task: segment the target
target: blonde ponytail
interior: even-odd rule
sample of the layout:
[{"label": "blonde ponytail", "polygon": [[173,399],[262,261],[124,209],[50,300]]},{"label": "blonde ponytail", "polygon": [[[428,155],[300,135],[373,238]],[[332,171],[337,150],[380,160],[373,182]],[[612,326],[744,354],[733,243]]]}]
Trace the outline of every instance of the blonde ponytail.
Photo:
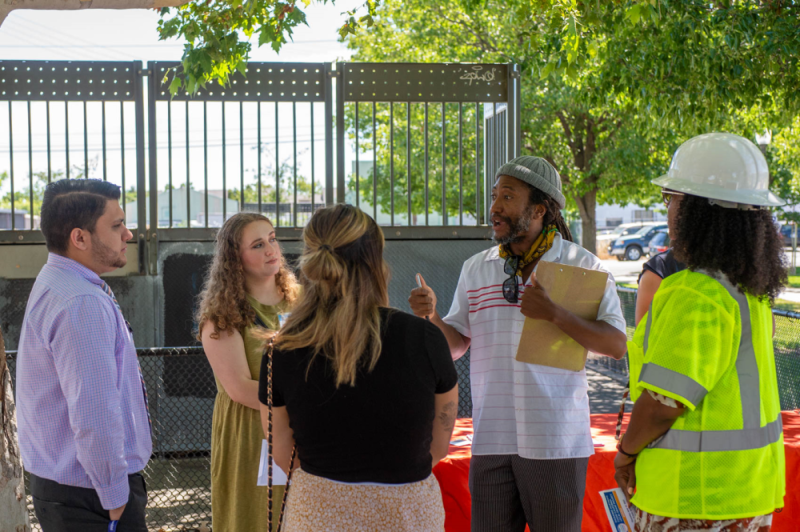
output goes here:
[{"label": "blonde ponytail", "polygon": [[373,370],[381,353],[380,320],[380,306],[388,306],[388,268],[383,258],[384,239],[380,228],[365,212],[348,205],[338,205],[319,210],[313,215],[303,233],[305,248],[300,260],[301,283],[304,293],[284,327],[276,337],[276,348],[290,350],[311,347],[314,354],[311,363],[321,354],[330,360],[336,374],[336,387],[343,384],[354,385],[359,366],[369,371]]}]

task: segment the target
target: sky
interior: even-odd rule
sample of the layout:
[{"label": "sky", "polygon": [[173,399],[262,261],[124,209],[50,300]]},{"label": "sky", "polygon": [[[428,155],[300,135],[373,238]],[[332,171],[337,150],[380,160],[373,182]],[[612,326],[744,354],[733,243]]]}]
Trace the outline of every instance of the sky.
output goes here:
[{"label": "sky", "polygon": [[[183,43],[177,40],[159,41],[157,31],[158,14],[152,10],[88,10],[71,11],[16,10],[12,12],[0,27],[0,58],[10,60],[111,61],[176,61],[181,59]],[[190,103],[189,108],[189,157],[186,152],[186,106],[181,102],[172,104],[173,182],[175,187],[187,179],[187,158],[190,162],[189,179],[194,188],[202,189],[207,178],[209,189],[222,188],[222,103],[209,103],[207,129],[208,155],[204,154],[202,103]],[[337,0],[335,5],[314,3],[306,9],[308,26],[297,27],[292,40],[276,53],[268,46],[258,48],[255,41],[250,61],[279,62],[324,62],[348,59],[352,53],[338,39],[338,28],[344,23],[346,11],[362,6],[364,0]],[[10,168],[9,145],[13,140],[14,170],[18,191],[30,173],[47,171],[47,108],[44,102],[31,103],[31,142],[29,151],[27,110],[25,102],[15,102],[12,107],[13,139],[8,138],[9,109],[5,101],[0,111],[0,173]],[[125,134],[121,133],[120,103],[106,103],[106,173],[109,180],[121,184],[124,172],[127,189],[135,182],[135,139],[132,127],[134,118],[133,104],[124,104]],[[83,103],[71,102],[67,111],[63,102],[53,102],[51,106],[51,167],[53,172],[66,168],[66,115],[68,110],[70,167],[84,166]],[[239,104],[227,104],[225,129],[229,150],[226,160],[227,179],[238,178],[243,165],[249,181],[257,166],[257,110],[254,104],[245,104],[242,128],[245,147],[244,162],[239,159]],[[102,103],[90,102],[86,107],[86,136],[91,177],[102,177]],[[310,145],[311,135],[310,104],[297,104],[298,174],[310,175]],[[275,165],[275,104],[262,104],[262,172],[270,171]],[[289,103],[279,105],[279,160],[293,164],[292,107]],[[165,188],[170,170],[165,141],[168,136],[166,103],[158,103],[159,189]],[[313,162],[317,181],[324,179],[323,106],[315,103],[314,114],[315,157]],[[4,196],[11,185],[7,180],[0,192]],[[353,148],[349,146],[347,165],[351,165]],[[207,173],[204,156],[208,158]]]},{"label": "sky", "polygon": [[[159,41],[157,31],[158,14],[152,10],[89,10],[63,11],[14,10],[0,27],[0,57],[5,59],[48,60],[111,60],[115,61],[140,60],[180,60],[183,44],[177,40]],[[336,5],[312,3],[306,11],[308,26],[300,26],[295,30],[294,39],[277,54],[268,46],[259,49],[255,40],[251,61],[298,61],[317,62],[348,58],[350,54],[343,43],[339,43],[337,30],[345,20],[344,12],[363,5],[363,0],[337,0]]]}]

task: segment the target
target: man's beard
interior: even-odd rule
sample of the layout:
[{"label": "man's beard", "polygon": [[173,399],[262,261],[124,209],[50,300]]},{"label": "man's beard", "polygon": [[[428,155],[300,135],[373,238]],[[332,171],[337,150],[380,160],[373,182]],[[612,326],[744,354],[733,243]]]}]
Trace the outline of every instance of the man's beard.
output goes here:
[{"label": "man's beard", "polygon": [[92,256],[95,262],[107,267],[120,268],[124,267],[127,263],[127,260],[125,256],[106,245],[98,238],[94,234],[91,236],[92,242]]},{"label": "man's beard", "polygon": [[494,236],[493,239],[495,243],[506,246],[524,239],[530,228],[534,213],[533,205],[529,205],[519,217],[513,220],[510,218],[497,215],[496,217],[505,222],[509,226],[509,231],[507,235],[501,238]]}]

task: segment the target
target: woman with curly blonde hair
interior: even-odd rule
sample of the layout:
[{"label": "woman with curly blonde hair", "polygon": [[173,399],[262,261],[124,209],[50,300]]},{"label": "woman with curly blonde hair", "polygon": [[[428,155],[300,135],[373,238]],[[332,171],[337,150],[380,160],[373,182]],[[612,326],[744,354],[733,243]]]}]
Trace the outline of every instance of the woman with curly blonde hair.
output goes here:
[{"label": "woman with curly blonde hair", "polygon": [[[257,487],[257,471],[261,450],[262,434],[259,414],[258,381],[263,351],[263,328],[278,330],[280,315],[289,311],[298,294],[298,285],[292,272],[287,268],[275,235],[275,230],[269,219],[258,213],[238,213],[225,222],[216,237],[214,257],[201,295],[196,319],[199,326],[198,338],[202,343],[215,376],[218,391],[213,412],[211,462],[212,514],[214,532],[236,532],[267,529],[267,487]],[[277,497],[282,496],[282,488],[278,488]]]}]

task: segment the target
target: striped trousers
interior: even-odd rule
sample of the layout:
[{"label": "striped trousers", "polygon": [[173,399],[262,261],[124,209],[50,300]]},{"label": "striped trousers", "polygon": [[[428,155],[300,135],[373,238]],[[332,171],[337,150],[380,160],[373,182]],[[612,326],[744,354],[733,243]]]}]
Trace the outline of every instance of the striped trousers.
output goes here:
[{"label": "striped trousers", "polygon": [[522,458],[517,455],[473,455],[470,462],[469,481],[472,503],[472,532],[522,532],[527,524],[532,532],[580,532],[587,471],[589,458],[535,460]]}]

